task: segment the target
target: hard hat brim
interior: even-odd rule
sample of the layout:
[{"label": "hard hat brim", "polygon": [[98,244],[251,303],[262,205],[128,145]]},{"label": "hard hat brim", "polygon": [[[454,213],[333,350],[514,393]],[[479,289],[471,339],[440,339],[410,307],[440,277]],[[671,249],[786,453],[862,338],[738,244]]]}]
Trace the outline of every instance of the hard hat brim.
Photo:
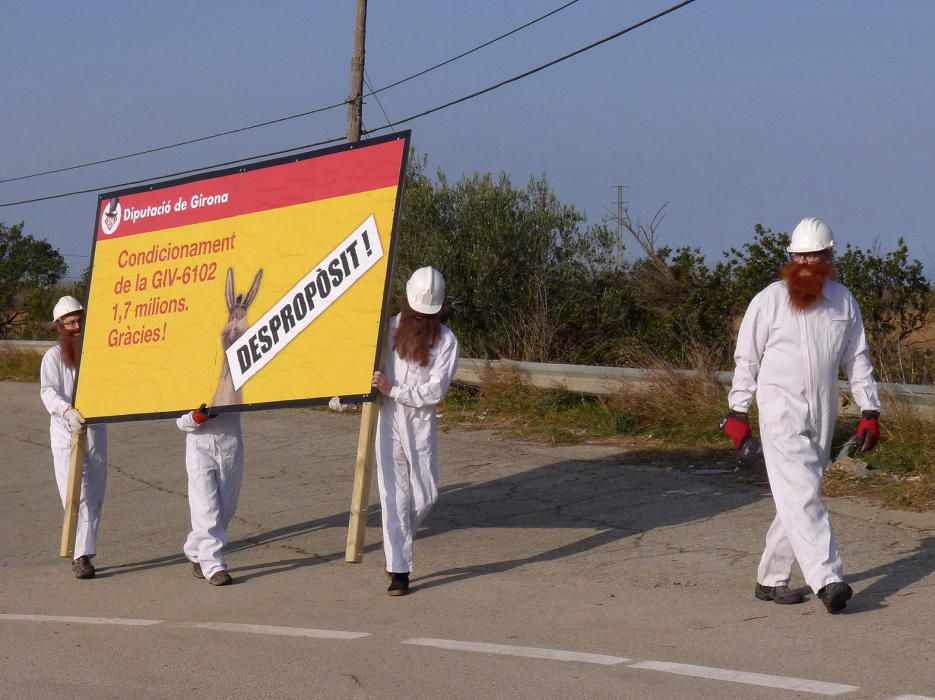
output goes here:
[{"label": "hard hat brim", "polygon": [[790,245],[786,250],[787,253],[794,254],[799,254],[820,253],[828,251],[833,250],[834,246],[833,242],[827,246],[823,248],[818,249],[810,248],[802,249],[794,248]]},{"label": "hard hat brim", "polygon": [[413,301],[407,299],[412,310],[427,315],[433,315],[439,312],[444,304],[432,305],[426,305],[417,303],[413,303]]}]

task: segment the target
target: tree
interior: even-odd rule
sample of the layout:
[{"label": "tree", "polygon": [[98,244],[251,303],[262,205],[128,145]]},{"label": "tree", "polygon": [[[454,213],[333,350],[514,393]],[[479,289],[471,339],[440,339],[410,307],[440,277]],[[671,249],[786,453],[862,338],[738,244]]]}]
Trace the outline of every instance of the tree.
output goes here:
[{"label": "tree", "polygon": [[925,340],[909,348],[908,356],[905,350],[909,339],[928,325],[935,307],[935,291],[924,275],[922,263],[916,259],[911,260],[904,240],[899,238],[895,249],[883,255],[877,248],[863,250],[848,244],[843,254],[837,258],[836,264],[841,274],[841,280],[854,294],[860,305],[876,369],[884,380],[905,383],[923,383],[932,363],[932,352],[924,348]]},{"label": "tree", "polygon": [[13,330],[27,322],[29,306],[37,302],[51,290],[63,278],[68,268],[62,255],[48,242],[23,233],[24,222],[10,226],[0,223],[0,338],[8,337]]},{"label": "tree", "polygon": [[720,274],[728,280],[728,300],[729,310],[735,314],[742,314],[754,296],[771,283],[779,279],[781,268],[790,259],[786,251],[790,241],[788,234],[783,232],[775,232],[757,223],[754,232],[754,240],[738,248],[731,248],[723,254],[725,261],[719,264]]},{"label": "tree", "polygon": [[560,203],[544,176],[532,176],[524,189],[514,187],[507,175],[473,174],[453,185],[439,172],[434,183],[425,173],[425,159],[410,158],[402,210],[394,289],[401,293],[404,279],[416,268],[432,264],[445,274],[448,294],[455,311],[453,324],[465,354],[477,357],[504,357],[531,361],[568,360],[568,352],[580,347],[580,343],[568,343],[560,336],[568,327],[575,312],[587,307],[580,297],[591,293],[589,272],[610,264],[611,255],[607,249],[612,243],[605,227],[583,228],[584,216],[576,208]]}]

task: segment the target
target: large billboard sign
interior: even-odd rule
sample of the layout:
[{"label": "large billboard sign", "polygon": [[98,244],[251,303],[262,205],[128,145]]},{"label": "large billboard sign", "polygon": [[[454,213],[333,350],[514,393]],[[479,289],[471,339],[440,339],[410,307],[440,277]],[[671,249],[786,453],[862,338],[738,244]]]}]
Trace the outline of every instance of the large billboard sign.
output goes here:
[{"label": "large billboard sign", "polygon": [[175,415],[204,403],[224,411],[315,403],[337,396],[367,400],[381,342],[379,334],[386,308],[393,245],[409,142],[409,132],[152,186],[102,194],[98,200],[90,284],[75,405],[91,423]]}]

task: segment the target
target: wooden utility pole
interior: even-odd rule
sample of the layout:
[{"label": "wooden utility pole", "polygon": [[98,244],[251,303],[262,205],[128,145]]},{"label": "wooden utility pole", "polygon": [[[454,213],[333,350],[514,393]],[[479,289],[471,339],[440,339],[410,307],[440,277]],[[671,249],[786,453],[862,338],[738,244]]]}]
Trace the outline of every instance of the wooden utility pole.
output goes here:
[{"label": "wooden utility pole", "polygon": [[362,106],[365,58],[365,41],[367,0],[357,0],[350,82],[350,92],[348,98],[348,110],[347,141],[353,143],[360,140],[362,127]]},{"label": "wooden utility pole", "polygon": [[[350,563],[360,563],[362,559],[374,460],[374,441],[380,394],[374,400],[363,404],[351,502],[345,560]],[[357,0],[348,110],[347,141],[353,143],[360,140],[362,127],[362,105],[365,52],[366,0]],[[383,333],[382,325],[379,332]]]}]

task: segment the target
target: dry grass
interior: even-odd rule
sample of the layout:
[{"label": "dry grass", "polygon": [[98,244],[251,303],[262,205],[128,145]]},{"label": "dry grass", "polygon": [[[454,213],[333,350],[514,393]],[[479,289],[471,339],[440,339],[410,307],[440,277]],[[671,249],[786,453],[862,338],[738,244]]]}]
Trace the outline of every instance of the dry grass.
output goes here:
[{"label": "dry grass", "polygon": [[0,353],[0,380],[5,380],[25,382],[38,382],[42,355],[36,352],[10,349],[2,349]]},{"label": "dry grass", "polygon": [[559,443],[574,443],[616,436],[634,435],[639,432],[639,426],[634,417],[624,410],[620,410],[599,399],[566,391],[538,389],[525,383],[519,374],[511,371],[496,373],[489,369],[480,387],[472,387],[459,383],[453,385],[441,410],[449,421],[468,427],[496,428],[517,436]]},{"label": "dry grass", "polygon": [[823,492],[829,496],[857,496],[867,498],[892,508],[920,511],[935,510],[935,481],[930,477],[916,475],[907,477],[880,472],[864,477],[855,477],[837,472],[828,472],[823,483]]},{"label": "dry grass", "polygon": [[628,443],[636,442],[642,445],[670,442],[693,448],[724,448],[724,438],[717,426],[725,413],[727,389],[709,372],[683,372],[661,362],[653,362],[649,379],[637,385],[627,385],[608,397],[587,396],[559,389],[541,389],[528,385],[519,373],[510,369],[500,371],[488,368],[482,376],[481,385],[477,388],[455,383],[443,408],[451,419],[466,424],[482,424],[486,427],[505,428],[524,437],[543,437],[555,442],[580,442],[625,437]]},{"label": "dry grass", "polygon": [[637,421],[641,429],[684,447],[724,446],[724,438],[718,426],[726,411],[727,388],[703,367],[695,372],[686,372],[657,361],[647,365],[651,373],[648,379],[637,385],[625,386],[607,399],[608,405],[616,410],[625,411]]},{"label": "dry grass", "polygon": [[[829,495],[859,495],[872,498],[892,507],[920,510],[935,510],[935,420],[924,417],[907,404],[889,396],[882,396],[881,440],[876,448],[862,457],[876,473],[865,477],[852,477],[840,474],[829,474],[825,482],[825,492]],[[854,419],[839,427],[838,435],[845,440],[854,429]]]}]

